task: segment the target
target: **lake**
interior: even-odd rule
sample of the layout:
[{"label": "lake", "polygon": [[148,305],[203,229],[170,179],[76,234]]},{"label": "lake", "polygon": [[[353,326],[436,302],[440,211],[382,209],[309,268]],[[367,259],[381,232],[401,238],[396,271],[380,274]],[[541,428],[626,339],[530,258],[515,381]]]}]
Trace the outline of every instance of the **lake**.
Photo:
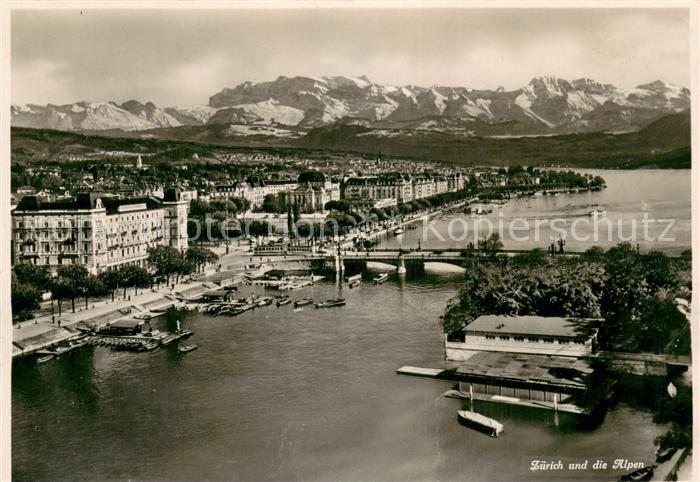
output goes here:
[{"label": "lake", "polygon": [[[183,356],[173,346],[146,353],[115,352],[103,347],[87,347],[41,366],[21,362],[14,365],[12,393],[13,480],[111,479],[248,480],[543,480],[544,474],[527,471],[532,459],[600,458],[625,457],[634,461],[653,462],[654,440],[665,428],[652,422],[650,414],[618,403],[600,424],[586,427],[574,416],[540,410],[483,403],[476,408],[504,423],[505,432],[496,440],[459,425],[456,412],[464,402],[442,396],[451,383],[398,375],[395,370],[405,364],[440,367],[444,362],[439,316],[460,285],[460,274],[429,273],[400,277],[395,274],[382,286],[366,283],[352,291],[329,280],[292,293],[293,297],[331,298],[340,294],[348,299],[345,308],[306,309],[295,314],[289,306],[259,308],[236,317],[210,317],[196,312],[183,323],[196,333],[190,340],[201,348]],[[583,471],[584,479],[614,480],[620,473]],[[241,286],[242,294],[267,292],[263,287]],[[562,474],[552,474],[551,480],[564,480]]]},{"label": "lake", "polygon": [[[452,248],[464,248],[470,242],[477,241],[490,233],[489,226],[501,236],[505,249],[545,249],[562,238],[566,241],[565,250],[582,251],[592,246],[610,247],[627,240],[634,246],[639,245],[640,251],[659,250],[674,256],[691,247],[691,170],[637,170],[633,171],[580,169],[576,172],[602,176],[608,187],[600,191],[512,199],[505,206],[483,205],[494,209],[490,214],[474,217],[461,213],[434,217],[418,225],[418,229],[405,231],[402,235],[384,238],[378,248],[416,248],[420,246],[443,249]],[[605,215],[592,216],[588,213],[597,208],[605,211]]]}]

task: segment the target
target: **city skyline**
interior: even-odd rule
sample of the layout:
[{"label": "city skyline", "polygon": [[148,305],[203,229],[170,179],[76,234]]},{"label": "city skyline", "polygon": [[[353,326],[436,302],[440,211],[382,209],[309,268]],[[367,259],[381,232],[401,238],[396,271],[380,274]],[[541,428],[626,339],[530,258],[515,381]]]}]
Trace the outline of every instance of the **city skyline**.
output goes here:
[{"label": "city skyline", "polygon": [[130,99],[153,102],[160,106],[205,104],[214,93],[245,81],[269,81],[281,76],[365,75],[374,82],[391,85],[440,85],[513,90],[525,86],[532,77],[552,75],[568,79],[586,77],[623,87],[632,87],[659,79],[689,88],[688,12],[683,9],[346,9],[341,16],[331,9],[197,10],[19,10],[12,12],[12,103],[68,103],[82,100],[123,102]]}]

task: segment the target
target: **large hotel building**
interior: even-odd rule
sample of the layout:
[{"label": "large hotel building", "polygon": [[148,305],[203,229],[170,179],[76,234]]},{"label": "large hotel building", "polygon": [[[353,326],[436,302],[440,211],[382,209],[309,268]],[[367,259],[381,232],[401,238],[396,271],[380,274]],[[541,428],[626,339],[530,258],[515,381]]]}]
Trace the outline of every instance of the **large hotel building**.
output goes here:
[{"label": "large hotel building", "polygon": [[144,265],[148,255],[148,248],[163,245],[182,250],[188,247],[187,226],[189,203],[177,189],[167,189],[163,198],[147,197],[122,199],[106,194],[82,193],[71,199],[46,203],[36,196],[25,196],[12,212],[12,263],[28,263],[49,267],[52,271],[61,265],[76,264],[84,266],[94,274],[125,264]]}]

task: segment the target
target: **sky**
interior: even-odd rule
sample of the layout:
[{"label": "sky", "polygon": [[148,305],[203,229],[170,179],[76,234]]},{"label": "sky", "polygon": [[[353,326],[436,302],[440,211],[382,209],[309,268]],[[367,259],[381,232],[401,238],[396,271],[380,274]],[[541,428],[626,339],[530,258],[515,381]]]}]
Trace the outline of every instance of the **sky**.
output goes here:
[{"label": "sky", "polygon": [[116,9],[52,10],[14,10],[11,17],[11,98],[13,103],[62,104],[82,100],[123,102],[132,98],[162,106],[205,104],[213,94],[246,81],[269,81],[281,76],[367,75],[374,82],[392,85],[442,85],[484,89],[518,90],[536,76],[553,75],[568,79],[586,77],[623,87],[631,87],[659,79],[684,86],[689,86],[689,17],[686,9],[334,9],[267,9],[166,10]]}]

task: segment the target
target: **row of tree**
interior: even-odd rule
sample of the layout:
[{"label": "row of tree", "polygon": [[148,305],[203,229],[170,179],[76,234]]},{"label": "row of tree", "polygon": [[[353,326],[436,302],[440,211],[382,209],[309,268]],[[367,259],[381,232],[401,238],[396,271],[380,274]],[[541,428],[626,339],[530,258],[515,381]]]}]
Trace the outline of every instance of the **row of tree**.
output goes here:
[{"label": "row of tree", "polygon": [[134,265],[122,265],[117,268],[104,271],[98,275],[90,274],[85,267],[78,265],[59,266],[54,276],[47,267],[28,264],[19,264],[14,266],[12,276],[12,300],[13,320],[19,321],[31,318],[38,307],[44,293],[51,293],[52,311],[56,302],[59,317],[62,313],[62,306],[65,301],[70,300],[72,312],[75,312],[75,299],[84,299],[86,309],[90,298],[97,298],[111,294],[113,302],[116,290],[123,289],[123,297],[127,297],[127,288],[134,288],[134,294],[138,293],[138,288],[146,288],[163,281],[169,284],[172,276],[179,280],[180,276],[201,272],[207,264],[215,263],[218,259],[217,255],[210,250],[197,247],[190,248],[183,253],[171,247],[161,246],[149,249],[146,268]]}]

